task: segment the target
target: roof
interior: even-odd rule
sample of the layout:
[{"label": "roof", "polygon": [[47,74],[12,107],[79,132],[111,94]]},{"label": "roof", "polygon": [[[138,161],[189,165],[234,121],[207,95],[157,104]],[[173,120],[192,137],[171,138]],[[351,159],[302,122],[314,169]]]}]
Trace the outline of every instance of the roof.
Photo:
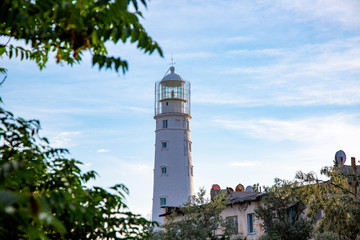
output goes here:
[{"label": "roof", "polygon": [[[343,166],[338,166],[338,167],[342,173],[347,174],[353,174],[354,172],[352,166],[346,165],[341,165]],[[357,173],[357,177],[358,175],[360,178],[360,166],[356,166]]]},{"label": "roof", "polygon": [[161,207],[161,208],[165,209],[164,213],[158,216],[161,217],[162,217],[170,215],[175,212],[179,214],[179,213],[183,213],[182,212],[180,207],[170,206],[165,206]]},{"label": "roof", "polygon": [[257,200],[265,193],[259,192],[253,192],[233,191],[229,191],[229,188],[226,189],[218,190],[211,189],[210,193],[212,201],[218,194],[223,194],[229,197],[229,202],[230,204],[243,202],[248,201]]},{"label": "roof", "polygon": [[[225,205],[232,205],[238,203],[242,203],[247,202],[260,200],[261,198],[265,193],[259,192],[230,192],[230,196],[228,201]],[[182,213],[181,208],[182,207],[168,206],[164,206],[163,209],[165,209],[164,213],[158,216],[162,217],[170,215],[175,212],[179,214],[180,213]],[[219,193],[224,190],[211,190],[216,192],[214,195],[220,194]]]},{"label": "roof", "polygon": [[178,81],[184,81],[181,76],[175,73],[175,68],[176,67],[172,66],[170,68],[171,73],[170,73],[163,77],[163,80],[162,78],[161,82],[165,81],[169,81],[173,80]]},{"label": "roof", "polygon": [[229,204],[241,203],[245,202],[252,201],[260,200],[261,198],[265,193],[259,192],[232,192],[230,195]]}]

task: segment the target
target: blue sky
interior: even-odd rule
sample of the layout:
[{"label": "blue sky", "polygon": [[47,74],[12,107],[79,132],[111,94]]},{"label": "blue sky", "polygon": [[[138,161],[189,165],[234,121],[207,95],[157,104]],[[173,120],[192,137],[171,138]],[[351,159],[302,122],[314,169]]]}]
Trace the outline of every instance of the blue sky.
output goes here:
[{"label": "blue sky", "polygon": [[269,186],[275,177],[292,180],[297,170],[318,172],[322,166],[331,165],[336,151],[342,149],[350,156],[360,158],[360,14],[360,2],[348,0],[238,1],[220,1],[152,0],[143,11],[144,17],[142,22],[149,33],[163,47],[165,58],[154,55],[145,55],[133,46],[108,45],[111,53],[126,58],[130,65],[129,72],[124,75],[91,67],[89,56],[85,55],[82,64],[73,67],[57,65],[52,59],[45,70],[39,71],[35,64],[2,58],[0,64],[8,69],[8,78],[0,89],[5,108],[20,116],[30,119],[40,119],[42,126],[41,135],[49,138],[53,146],[69,148],[71,156],[83,162],[83,170],[95,169],[100,175],[94,184],[107,187],[122,182],[131,189],[127,202],[132,211],[148,216],[151,211],[155,129],[155,122],[153,118],[154,98],[154,83],[162,78],[167,70],[173,53],[177,73],[192,83],[192,118],[191,123],[195,188],[204,187],[208,190],[214,182],[223,187],[234,187],[239,183],[250,185],[257,183]]}]

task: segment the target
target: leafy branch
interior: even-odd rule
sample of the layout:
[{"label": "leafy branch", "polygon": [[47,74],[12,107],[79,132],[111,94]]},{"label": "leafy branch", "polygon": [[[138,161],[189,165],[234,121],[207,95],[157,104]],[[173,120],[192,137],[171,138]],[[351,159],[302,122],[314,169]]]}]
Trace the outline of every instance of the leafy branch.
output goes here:
[{"label": "leafy branch", "polygon": [[[92,56],[92,64],[101,68],[118,70],[122,69],[123,73],[128,70],[127,61],[120,58],[109,55],[106,46],[108,42],[118,43],[120,41],[124,43],[128,42],[137,44],[137,48],[151,54],[155,51],[163,56],[161,48],[148,34],[138,20],[143,17],[136,0],[103,0],[99,1],[89,0],[76,1],[68,0],[59,0],[34,1],[20,0],[16,1],[5,0],[0,3],[0,36],[7,36],[18,41],[23,40],[27,43],[25,47],[4,44],[0,46],[0,56],[6,55],[10,58],[29,59],[35,61],[40,69],[44,68],[48,60],[49,53],[54,51],[57,63],[64,62],[70,65],[81,62],[83,53],[87,50]],[[141,4],[146,7],[146,0],[140,0]],[[136,10],[131,13],[130,8]]]}]

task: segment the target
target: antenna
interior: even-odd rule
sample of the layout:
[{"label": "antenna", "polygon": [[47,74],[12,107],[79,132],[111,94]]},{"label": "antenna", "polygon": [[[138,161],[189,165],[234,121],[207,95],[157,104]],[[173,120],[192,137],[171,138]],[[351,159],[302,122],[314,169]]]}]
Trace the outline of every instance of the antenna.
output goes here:
[{"label": "antenna", "polygon": [[344,151],[340,150],[336,152],[335,157],[335,163],[341,166],[342,165],[346,162],[346,155]]},{"label": "antenna", "polygon": [[[171,62],[168,64],[171,65],[173,67],[176,63],[175,61],[174,63],[173,54],[171,54]],[[169,71],[171,67],[166,71],[166,73],[164,74],[164,78],[166,76]]]},{"label": "antenna", "polygon": [[169,65],[173,66],[177,63],[175,61],[174,63],[173,54],[171,54],[171,63]]}]

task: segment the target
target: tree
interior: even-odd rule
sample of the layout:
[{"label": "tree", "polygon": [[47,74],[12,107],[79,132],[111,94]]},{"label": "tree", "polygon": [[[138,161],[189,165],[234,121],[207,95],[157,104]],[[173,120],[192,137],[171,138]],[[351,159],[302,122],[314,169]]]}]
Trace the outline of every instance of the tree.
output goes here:
[{"label": "tree", "polygon": [[41,124],[36,120],[27,121],[21,118],[15,118],[11,113],[0,108],[0,172],[0,239],[146,239],[150,237],[149,230],[155,224],[143,218],[128,211],[126,206],[123,202],[124,194],[128,193],[128,189],[124,185],[118,184],[111,188],[112,193],[100,187],[89,187],[85,185],[90,179],[94,179],[97,174],[93,171],[82,173],[79,167],[80,162],[73,159],[68,159],[64,156],[69,152],[65,149],[55,149],[50,146],[47,139],[39,137],[38,132]]},{"label": "tree", "polygon": [[[294,234],[298,234],[305,230],[310,231],[313,238],[317,240],[349,240],[360,239],[360,199],[355,190],[359,183],[356,171],[348,171],[348,166],[339,167],[336,164],[332,167],[323,167],[320,173],[329,179],[327,180],[321,180],[312,172],[308,173],[298,172],[294,181],[277,180],[276,183],[270,190],[263,199],[263,205],[256,212],[260,218],[264,220],[264,227],[267,233],[265,237],[272,239],[286,239],[286,231],[290,239],[296,239]],[[295,217],[298,223],[298,227],[294,227],[292,222],[282,221],[283,217],[288,218],[285,209],[289,209],[289,206],[296,206],[300,212],[304,212],[305,215]],[[304,234],[304,238],[297,239],[306,239]]]},{"label": "tree", "polygon": [[[12,114],[0,107],[0,239],[146,239],[150,237],[148,230],[156,224],[128,211],[123,201],[128,189],[122,184],[115,185],[108,191],[100,187],[87,187],[86,183],[91,179],[95,179],[96,175],[94,171],[82,173],[79,167],[81,162],[66,158],[67,149],[52,149],[47,139],[37,135],[41,124],[36,120],[27,121],[21,118],[15,118]],[[127,62],[119,57],[111,56],[107,49],[109,42],[137,43],[137,48],[151,54],[156,50],[162,57],[162,50],[151,38],[140,23],[138,18],[143,16],[136,0],[5,0],[0,2],[0,36],[7,38],[0,46],[0,56],[6,55],[10,58],[17,58],[35,61],[42,70],[46,65],[50,52],[54,52],[57,63],[66,63],[71,65],[81,62],[84,52],[89,51],[92,57],[92,64],[118,71],[122,68],[123,74],[128,68]],[[7,71],[0,66],[0,73],[5,75],[0,84],[5,80]],[[146,7],[146,0],[139,1]],[[134,9],[133,13],[128,9]]]},{"label": "tree", "polygon": [[317,178],[317,176],[313,173],[306,173],[298,172],[296,177],[301,186],[298,190],[299,197],[303,199],[307,206],[308,215],[315,219],[316,213],[323,212],[321,219],[318,221],[314,230],[314,239],[331,240],[349,240],[360,239],[360,197],[352,191],[352,185],[359,186],[359,180],[353,172],[348,172],[336,166],[333,167],[325,167],[321,170],[321,174],[329,178],[329,180],[324,181]]},{"label": "tree", "polygon": [[263,223],[262,224],[265,231],[265,234],[262,239],[297,240],[305,240],[310,238],[313,227],[313,222],[304,215],[306,207],[305,203],[298,197],[297,188],[294,184],[285,180],[275,179],[275,184],[270,188],[265,188],[266,193],[262,198],[262,204],[255,209],[255,213],[258,218],[262,219]]},{"label": "tree", "polygon": [[205,198],[205,190],[201,188],[197,196],[193,196],[184,206],[173,212],[168,218],[168,222],[163,225],[163,230],[154,232],[154,239],[159,240],[194,240],[215,239],[228,239],[230,233],[226,230],[222,238],[215,236],[215,230],[224,228],[226,229],[226,222],[221,216],[221,212],[225,209],[226,199],[223,195],[218,195],[212,202]]},{"label": "tree", "polygon": [[[7,42],[0,44],[0,56],[7,55],[10,59],[14,57],[22,59],[27,59],[35,61],[41,69],[46,65],[50,51],[56,53],[56,59],[57,63],[63,62],[72,65],[81,61],[84,52],[89,51],[92,57],[92,64],[107,68],[112,69],[126,71],[128,67],[127,61],[115,56],[111,56],[107,49],[107,45],[110,41],[115,44],[120,41],[125,44],[128,39],[131,44],[137,43],[137,48],[151,54],[156,50],[162,57],[162,51],[158,44],[152,40],[138,20],[142,17],[137,0],[37,0],[33,1],[25,0],[2,0],[0,4],[0,36],[7,37]],[[141,4],[146,7],[146,0],[140,0]],[[4,74],[4,69],[0,67],[0,72]],[[15,39],[15,44],[9,41]]]}]

